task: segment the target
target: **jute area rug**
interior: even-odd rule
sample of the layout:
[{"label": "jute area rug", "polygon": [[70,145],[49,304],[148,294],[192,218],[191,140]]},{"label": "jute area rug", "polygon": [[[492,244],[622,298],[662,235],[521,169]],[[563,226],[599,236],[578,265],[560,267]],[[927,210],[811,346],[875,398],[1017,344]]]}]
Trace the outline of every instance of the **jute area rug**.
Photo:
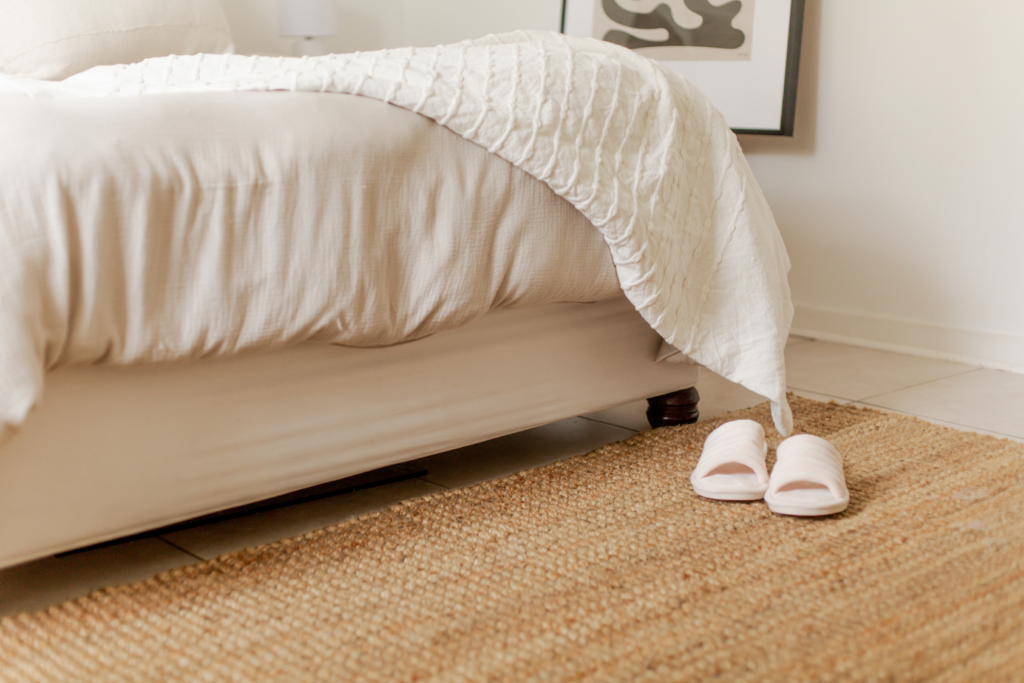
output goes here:
[{"label": "jute area rug", "polygon": [[[1024,446],[885,413],[792,398],[798,430],[829,438],[845,456],[852,505],[844,514],[819,520],[773,515],[764,504],[711,502],[694,495],[687,481],[707,434],[723,420],[642,434],[576,458],[470,488],[417,499],[301,537],[231,554],[209,562],[168,572],[141,583],[105,590],[51,609],[0,620],[0,679],[7,681],[279,680],[380,681],[1005,681],[1024,680]],[[758,419],[772,435],[767,405],[728,416]]]}]

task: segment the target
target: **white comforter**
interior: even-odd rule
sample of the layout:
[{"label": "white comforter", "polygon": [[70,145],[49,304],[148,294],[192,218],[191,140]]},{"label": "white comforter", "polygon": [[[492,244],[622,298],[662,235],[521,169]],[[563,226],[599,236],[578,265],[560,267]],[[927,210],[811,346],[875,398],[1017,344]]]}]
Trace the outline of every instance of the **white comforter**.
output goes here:
[{"label": "white comforter", "polygon": [[[728,127],[703,96],[682,78],[629,51],[599,41],[572,39],[556,34],[519,32],[447,46],[301,59],[206,55],[152,59],[135,65],[98,67],[59,84],[35,87],[36,96],[101,97],[162,93],[261,90],[326,91],[365,95],[423,114],[544,181],[599,228],[611,250],[621,288],[653,328],[688,357],[772,400],[777,428],[786,435],[792,427],[785,395],[784,349],[792,314],[787,278],[789,261],[769,209]],[[0,424],[17,425],[38,396],[47,359],[44,340],[32,337],[36,329],[6,311],[0,338],[0,369],[5,387],[0,399]],[[26,270],[4,262],[0,283],[9,302],[16,296],[31,302],[61,288],[48,281],[28,282],[11,276]],[[141,299],[118,308],[128,329],[147,325],[147,312]],[[254,253],[249,268],[281,267],[276,257]],[[49,272],[41,277],[64,279],[65,274]],[[331,296],[314,288],[306,296]]]}]

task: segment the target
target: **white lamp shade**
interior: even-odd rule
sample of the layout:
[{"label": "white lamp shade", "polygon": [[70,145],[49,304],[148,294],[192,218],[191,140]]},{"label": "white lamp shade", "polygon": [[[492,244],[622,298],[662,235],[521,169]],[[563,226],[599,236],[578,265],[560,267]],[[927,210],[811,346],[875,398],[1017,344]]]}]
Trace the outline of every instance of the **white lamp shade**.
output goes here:
[{"label": "white lamp shade", "polygon": [[337,9],[334,0],[277,0],[278,12],[279,34],[283,36],[294,36],[303,37],[335,35],[337,31]]}]

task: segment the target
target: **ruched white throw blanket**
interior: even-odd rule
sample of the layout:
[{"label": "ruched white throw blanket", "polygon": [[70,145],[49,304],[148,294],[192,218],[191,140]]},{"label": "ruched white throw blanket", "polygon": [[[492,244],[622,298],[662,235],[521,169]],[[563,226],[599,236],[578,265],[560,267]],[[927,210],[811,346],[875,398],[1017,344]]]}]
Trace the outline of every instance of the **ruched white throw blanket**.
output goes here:
[{"label": "ruched white throw blanket", "polygon": [[731,131],[703,95],[678,75],[628,50],[604,42],[541,32],[517,32],[437,48],[413,48],[310,58],[279,58],[224,55],[170,56],[122,66],[98,67],[53,86],[69,96],[131,96],[155,93],[272,90],[339,92],[375,98],[424,115],[503,158],[542,181],[582,212],[602,233],[611,251],[622,290],[660,336],[697,362],[771,400],[777,429],[789,435],[792,420],[785,396],[784,348],[792,316],[787,276],[789,260],[771,213]]}]

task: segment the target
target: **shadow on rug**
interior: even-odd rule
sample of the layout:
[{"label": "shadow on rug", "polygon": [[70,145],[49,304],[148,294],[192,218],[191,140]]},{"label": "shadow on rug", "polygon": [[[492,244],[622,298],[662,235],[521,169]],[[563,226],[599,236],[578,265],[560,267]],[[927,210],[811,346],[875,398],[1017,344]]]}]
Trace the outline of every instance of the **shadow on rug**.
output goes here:
[{"label": "shadow on rug", "polygon": [[[763,503],[723,503],[697,497],[687,482],[706,435],[725,419],[645,433],[575,458],[469,488],[417,499],[324,530],[157,575],[146,582],[100,591],[49,610],[0,620],[0,680],[424,680],[807,681],[811,680],[974,681],[1018,680],[1024,667],[1024,444],[938,427],[912,418],[791,397],[798,431],[826,437],[844,454],[851,504],[846,512],[829,518],[807,519],[774,516]],[[767,404],[726,417],[757,419],[772,436],[769,468],[778,442]]]}]

